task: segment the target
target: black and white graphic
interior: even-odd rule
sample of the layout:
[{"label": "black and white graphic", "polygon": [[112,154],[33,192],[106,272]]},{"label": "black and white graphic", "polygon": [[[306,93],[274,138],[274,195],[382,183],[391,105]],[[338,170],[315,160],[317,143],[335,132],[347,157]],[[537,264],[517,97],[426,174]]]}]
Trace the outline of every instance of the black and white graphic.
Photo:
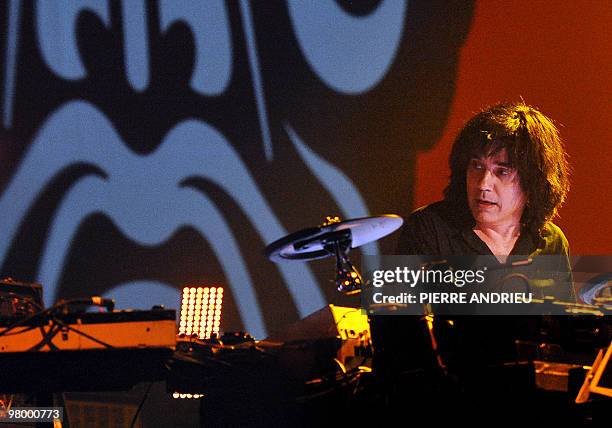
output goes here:
[{"label": "black and white graphic", "polygon": [[[247,330],[256,337],[317,310],[336,297],[329,280],[329,264],[273,264],[263,257],[265,244],[332,214],[352,218],[391,212],[406,214],[411,208],[413,166],[416,153],[434,145],[444,125],[452,101],[458,53],[469,28],[473,5],[421,0],[252,2],[248,1],[43,0],[35,1],[7,0],[3,5],[2,97],[0,261],[3,275],[43,283],[47,305],[59,298],[96,294],[116,298],[119,307],[147,307],[161,303],[175,308],[184,284],[217,284],[227,287],[224,328]],[[374,255],[392,244],[371,243],[362,250]]]}]

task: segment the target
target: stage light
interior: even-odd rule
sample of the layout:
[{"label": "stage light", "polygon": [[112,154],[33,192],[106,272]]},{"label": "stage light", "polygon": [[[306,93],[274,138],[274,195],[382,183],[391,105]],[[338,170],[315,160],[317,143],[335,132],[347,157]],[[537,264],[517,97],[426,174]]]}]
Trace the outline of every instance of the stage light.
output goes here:
[{"label": "stage light", "polygon": [[184,334],[188,336],[196,334],[199,339],[208,339],[214,334],[219,334],[222,304],[223,295],[224,291],[222,287],[184,287],[182,297],[179,330],[179,334]]},{"label": "stage light", "polygon": [[[190,337],[195,334],[198,339],[209,339],[214,335],[219,334],[222,307],[223,287],[184,287],[182,294],[179,329],[179,335]],[[203,397],[203,394],[194,394],[178,392],[174,392],[171,396],[175,399],[198,399]]]},{"label": "stage light", "polygon": [[204,397],[204,394],[196,394],[184,393],[174,392],[171,396],[175,399],[198,399]]}]

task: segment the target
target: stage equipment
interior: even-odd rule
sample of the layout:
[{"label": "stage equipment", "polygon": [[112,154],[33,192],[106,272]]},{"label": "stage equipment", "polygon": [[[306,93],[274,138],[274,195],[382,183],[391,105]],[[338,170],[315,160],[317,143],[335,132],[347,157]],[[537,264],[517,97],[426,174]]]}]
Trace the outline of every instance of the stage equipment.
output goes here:
[{"label": "stage equipment", "polygon": [[0,367],[3,373],[0,391],[4,393],[125,390],[142,381],[161,381],[166,379],[167,373],[166,363],[172,356],[176,343],[176,314],[174,310],[156,309],[148,311],[83,312],[73,313],[65,309],[71,304],[96,301],[104,305],[111,303],[105,299],[77,299],[59,303],[30,317],[23,318],[7,326],[0,330]]},{"label": "stage equipment", "polygon": [[[224,291],[222,287],[212,287],[188,286],[183,288],[181,306],[178,343],[177,349],[180,351],[185,351],[185,344],[188,350],[191,345],[190,339],[194,338],[203,339],[208,339],[219,336],[223,293]],[[176,399],[197,399],[203,397],[203,394],[193,394],[176,391],[171,395]]]},{"label": "stage equipment", "polygon": [[0,353],[10,353],[34,351],[48,352],[53,351],[123,348],[144,348],[149,347],[174,348],[176,332],[175,310],[153,310],[146,311],[86,312],[82,313],[35,317],[11,329],[0,330]]},{"label": "stage equipment", "polygon": [[[370,328],[367,317],[362,309],[337,306],[330,304],[320,310],[295,323],[289,325],[260,342],[260,346],[277,343],[289,344],[304,343],[329,340],[335,340],[338,345],[338,349],[335,358],[345,371],[369,364],[369,359],[372,355]],[[287,366],[294,366],[291,362],[287,361]],[[287,355],[287,360],[291,356]]]},{"label": "stage equipment", "polygon": [[287,261],[309,261],[332,256],[336,257],[336,268],[335,281],[338,292],[348,295],[360,292],[363,282],[361,275],[348,258],[348,254],[351,249],[377,240],[397,230],[403,223],[403,219],[399,216],[390,214],[342,221],[337,217],[327,217],[325,222],[320,226],[301,230],[291,234],[269,244],[265,250],[266,256],[275,263]]},{"label": "stage equipment", "polygon": [[220,327],[222,305],[224,289],[221,287],[210,287],[188,286],[183,288],[181,306],[179,330],[179,335],[184,335],[189,336],[194,335],[200,339],[209,339],[213,335],[218,335]]},{"label": "stage equipment", "polygon": [[0,319],[7,318],[17,318],[27,316],[37,312],[43,307],[42,292],[42,285],[35,283],[20,282],[10,278],[0,279]]},{"label": "stage equipment", "polygon": [[575,402],[580,404],[588,401],[591,393],[599,394],[612,397],[612,363],[610,362],[612,358],[612,340],[605,353],[603,349],[600,350],[592,365],[587,373],[583,384],[575,400]]},{"label": "stage equipment", "polygon": [[337,375],[341,378],[370,370],[372,352],[369,325],[366,317],[360,309],[330,305],[258,342],[246,333],[226,333],[222,336],[204,340],[193,337],[179,337],[176,352],[170,364],[171,369],[168,384],[169,391],[179,391],[183,394],[226,394],[234,390],[242,390],[246,385],[263,381],[260,376],[265,372],[276,386],[303,389],[314,389],[337,384]]},{"label": "stage equipment", "polygon": [[588,281],[580,290],[579,295],[582,300],[583,301],[588,304],[603,304],[607,303],[612,305],[612,272],[607,272],[596,276]]}]

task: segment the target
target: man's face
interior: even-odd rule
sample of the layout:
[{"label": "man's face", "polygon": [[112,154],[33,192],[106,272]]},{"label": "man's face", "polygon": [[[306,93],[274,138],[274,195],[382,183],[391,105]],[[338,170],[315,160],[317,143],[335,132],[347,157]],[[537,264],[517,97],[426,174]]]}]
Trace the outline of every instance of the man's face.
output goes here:
[{"label": "man's face", "polygon": [[519,224],[526,202],[526,197],[520,185],[520,181],[516,169],[509,164],[507,151],[504,149],[488,157],[473,157],[468,164],[467,173],[467,187],[468,203],[473,216],[477,224],[485,226]]}]

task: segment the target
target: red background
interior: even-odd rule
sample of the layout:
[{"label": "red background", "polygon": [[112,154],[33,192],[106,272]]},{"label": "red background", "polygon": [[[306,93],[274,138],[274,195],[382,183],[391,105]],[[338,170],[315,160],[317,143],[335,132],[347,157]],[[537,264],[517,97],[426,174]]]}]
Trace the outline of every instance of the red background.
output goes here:
[{"label": "red background", "polygon": [[478,2],[471,31],[461,53],[456,92],[448,122],[440,141],[433,150],[418,154],[415,189],[415,208],[439,199],[448,177],[447,157],[454,138],[465,121],[484,106],[503,101],[516,101],[522,98],[555,120],[569,153],[572,170],[572,185],[568,199],[555,222],[563,229],[570,242],[572,255],[612,254],[612,225],[610,219],[612,204],[609,194],[611,187],[612,156],[610,123],[612,60],[610,37],[612,17],[612,7],[605,1],[534,2],[530,1],[487,1]]}]

